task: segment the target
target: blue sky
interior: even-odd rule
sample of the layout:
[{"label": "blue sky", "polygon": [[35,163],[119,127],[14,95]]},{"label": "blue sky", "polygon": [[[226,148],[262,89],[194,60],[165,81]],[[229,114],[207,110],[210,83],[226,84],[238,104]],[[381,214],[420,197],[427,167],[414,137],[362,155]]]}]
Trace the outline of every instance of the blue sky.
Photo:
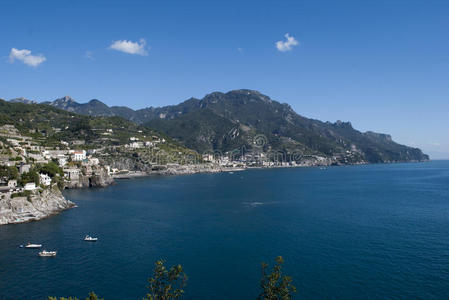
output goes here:
[{"label": "blue sky", "polygon": [[[175,104],[192,97],[200,98],[211,92],[245,88],[258,90],[276,100],[289,103],[299,113],[305,116],[329,121],[348,120],[359,130],[371,130],[391,134],[396,141],[421,148],[433,158],[449,158],[449,1],[280,1],[58,1],[16,1],[2,0],[0,4],[2,15],[0,19],[0,98],[9,99],[20,96],[41,101],[70,95],[81,103],[96,98],[110,105],[125,105],[134,108]],[[287,32],[292,39],[285,45]],[[278,50],[277,41],[283,42]]]}]

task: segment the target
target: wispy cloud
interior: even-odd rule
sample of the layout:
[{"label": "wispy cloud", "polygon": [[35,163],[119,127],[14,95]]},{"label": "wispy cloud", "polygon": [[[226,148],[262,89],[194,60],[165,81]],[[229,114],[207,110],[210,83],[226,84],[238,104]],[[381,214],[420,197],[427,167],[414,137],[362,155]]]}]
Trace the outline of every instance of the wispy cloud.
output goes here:
[{"label": "wispy cloud", "polygon": [[298,45],[300,43],[292,36],[290,36],[287,32],[284,36],[286,40],[284,41],[277,41],[276,43],[276,47],[279,51],[283,52],[290,51],[294,48],[293,47]]},{"label": "wispy cloud", "polygon": [[237,49],[239,53],[243,53],[243,49],[239,47],[238,49],[237,47]]},{"label": "wispy cloud", "polygon": [[90,60],[95,60],[93,54],[93,52],[88,50],[85,52],[85,53],[84,57]]},{"label": "wispy cloud", "polygon": [[31,54],[31,50],[25,49],[20,50],[15,48],[12,48],[9,55],[9,60],[12,64],[15,60],[23,61],[22,62],[30,66],[35,67],[36,67],[43,63],[47,59],[42,54],[34,55]]},{"label": "wispy cloud", "polygon": [[144,56],[148,55],[148,52],[146,48],[146,43],[145,39],[140,39],[139,42],[134,42],[126,40],[118,40],[113,42],[109,47],[109,49],[120,51],[125,53],[132,54],[140,55]]}]

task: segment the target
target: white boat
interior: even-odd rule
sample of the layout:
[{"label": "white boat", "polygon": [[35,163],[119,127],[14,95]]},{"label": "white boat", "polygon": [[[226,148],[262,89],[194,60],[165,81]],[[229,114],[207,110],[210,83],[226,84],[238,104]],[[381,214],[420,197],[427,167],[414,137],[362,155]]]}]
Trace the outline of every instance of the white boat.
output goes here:
[{"label": "white boat", "polygon": [[58,251],[48,251],[44,250],[39,252],[39,256],[44,257],[52,257],[56,256],[57,252]]},{"label": "white boat", "polygon": [[35,248],[40,248],[43,246],[40,244],[33,244],[29,243],[24,247],[27,248],[32,248],[30,249]]},{"label": "white boat", "polygon": [[84,241],[95,242],[99,239],[98,238],[89,236],[90,235],[86,235],[84,239]]}]

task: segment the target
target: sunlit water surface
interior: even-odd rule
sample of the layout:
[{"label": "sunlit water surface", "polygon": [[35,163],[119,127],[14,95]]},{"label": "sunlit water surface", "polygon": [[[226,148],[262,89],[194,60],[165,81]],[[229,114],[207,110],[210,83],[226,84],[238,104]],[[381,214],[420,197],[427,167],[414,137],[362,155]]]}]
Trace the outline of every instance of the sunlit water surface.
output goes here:
[{"label": "sunlit water surface", "polygon": [[[154,261],[163,257],[169,265],[182,263],[189,278],[185,299],[254,299],[259,291],[260,263],[282,255],[285,259],[285,272],[293,277],[298,290],[298,298],[310,299],[321,298],[347,299],[356,298],[447,298],[449,294],[449,161],[436,161],[428,163],[355,166],[342,167],[253,170],[243,172],[121,180],[117,185],[102,189],[69,190],[65,192],[66,197],[76,203],[79,207],[42,221],[16,225],[0,226],[0,299],[46,299],[48,295],[85,297],[91,289],[106,299],[140,299],[146,294],[147,278],[151,275]],[[44,244],[45,249],[59,251],[56,258],[39,258],[35,250],[18,248],[27,241]],[[98,243],[87,243],[82,240],[85,234],[99,236]]]}]

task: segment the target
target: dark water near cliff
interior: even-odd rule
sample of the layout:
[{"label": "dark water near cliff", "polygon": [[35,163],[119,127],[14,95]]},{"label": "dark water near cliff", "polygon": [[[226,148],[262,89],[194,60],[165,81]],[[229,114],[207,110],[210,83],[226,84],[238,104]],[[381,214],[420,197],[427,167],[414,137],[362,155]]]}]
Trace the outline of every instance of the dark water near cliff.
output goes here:
[{"label": "dark water near cliff", "polygon": [[[255,170],[225,174],[149,178],[121,181],[118,185],[104,189],[74,190],[66,192],[66,196],[77,203],[79,207],[39,222],[16,225],[0,226],[0,299],[46,299],[46,295],[85,296],[91,289],[107,299],[141,299],[146,293],[146,279],[151,274],[154,261],[162,257],[170,264],[183,264],[189,277],[186,299],[254,299],[257,294],[261,261],[271,261],[278,255],[284,256],[286,273],[292,275],[298,290],[298,298],[331,298],[338,299],[361,298],[447,298],[449,294],[449,161],[437,161],[432,163],[334,167],[323,171],[318,168],[298,169]],[[49,250],[58,250],[58,257],[51,259],[38,258],[35,250],[19,249],[19,245],[28,241],[42,243]],[[88,233],[99,236],[99,243],[86,243],[81,240]]]}]

